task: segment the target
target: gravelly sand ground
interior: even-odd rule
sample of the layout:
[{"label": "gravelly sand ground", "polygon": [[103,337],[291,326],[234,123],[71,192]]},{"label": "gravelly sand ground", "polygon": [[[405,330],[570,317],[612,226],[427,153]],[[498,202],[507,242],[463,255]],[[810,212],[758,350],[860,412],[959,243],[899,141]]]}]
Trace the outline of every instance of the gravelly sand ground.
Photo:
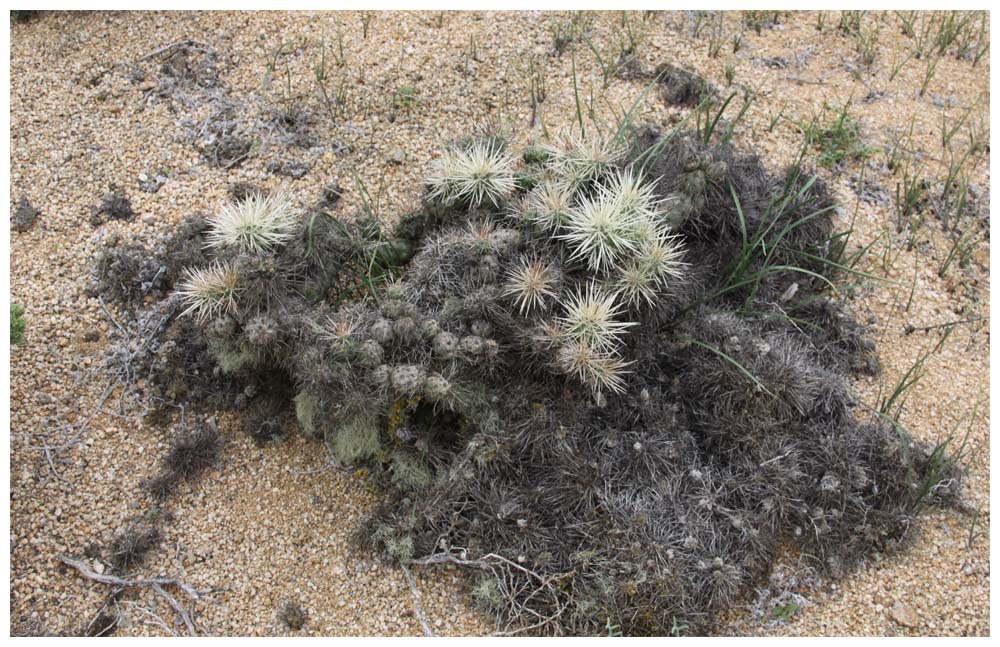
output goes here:
[{"label": "gravelly sand ground", "polygon": [[[44,15],[11,29],[11,207],[24,196],[42,213],[32,230],[11,233],[11,298],[27,307],[27,344],[11,350],[11,633],[79,634],[96,613],[108,591],[58,565],[58,554],[81,555],[89,544],[105,545],[132,518],[149,510],[138,483],[152,474],[168,443],[162,432],[142,426],[96,371],[112,321],[84,291],[96,255],[115,236],[151,241],[194,212],[215,209],[235,181],[291,187],[304,203],[317,200],[324,185],[337,180],[345,190],[341,211],[360,205],[354,172],[375,192],[383,177],[381,212],[387,223],[418,202],[423,176],[444,140],[463,135],[488,114],[512,121],[518,141],[530,140],[528,89],[531,60],[545,70],[547,91],[541,119],[551,132],[575,120],[570,54],[551,58],[552,28],[569,20],[565,14],[429,13],[85,13]],[[936,275],[951,243],[932,217],[909,250],[884,260],[881,241],[864,262],[865,270],[907,283],[899,288],[869,285],[846,293],[860,317],[873,320],[889,389],[942,331],[905,333],[905,329],[982,318],[956,327],[913,390],[903,421],[919,439],[932,443],[969,427],[969,473],[964,490],[966,511],[931,511],[919,518],[910,550],[875,561],[842,581],[821,584],[789,621],[777,620],[766,602],[762,618],[745,608],[734,609],[722,634],[989,635],[989,249],[980,242],[969,267]],[[350,534],[378,502],[363,480],[329,467],[319,446],[293,435],[282,445],[258,450],[229,419],[222,419],[224,446],[219,466],[170,501],[164,539],[143,571],[177,576],[197,587],[222,589],[197,605],[196,622],[206,634],[288,634],[277,613],[286,600],[296,600],[307,612],[303,634],[419,634],[403,573],[350,546]],[[726,63],[732,63],[736,82],[758,93],[733,140],[741,147],[753,145],[773,168],[790,160],[802,135],[787,119],[768,132],[773,115],[806,120],[827,100],[840,106],[849,99],[870,145],[884,145],[914,118],[914,143],[930,174],[942,176],[941,114],[954,118],[988,98],[989,65],[943,57],[924,97],[916,96],[927,64],[911,60],[890,83],[889,75],[911,46],[892,15],[868,16],[870,27],[882,25],[873,70],[861,68],[853,41],[835,31],[837,14],[829,13],[821,33],[814,13],[788,15],[777,28],[743,32],[740,51],[709,59],[707,36],[694,37],[680,13],[649,16],[639,56],[644,69],[671,60],[723,86]],[[857,204],[857,244],[867,244],[885,231],[897,179],[887,172],[881,152],[873,157],[865,177],[881,186],[885,199],[859,202],[854,187],[861,163],[850,162],[833,174],[821,170],[843,203],[845,227]],[[429,623],[440,634],[489,634],[492,623],[469,609],[457,571],[417,573]],[[204,124],[227,102],[256,129],[247,161],[229,171],[207,165],[193,145],[204,142]],[[218,53],[217,75],[161,93],[159,61],[146,55],[183,38]],[[580,91],[604,117],[634,104],[646,82],[613,79],[604,90],[597,58],[580,43],[576,48]],[[128,594],[119,605],[127,618],[118,633],[157,635],[180,630],[163,604],[148,595]],[[347,88],[347,113],[332,120],[317,97],[311,74],[325,36],[333,81]],[[302,96],[312,116],[313,141],[296,148],[267,115]],[[91,225],[91,211],[112,183],[126,190],[137,218]],[[610,53],[621,15],[595,15],[591,39]],[[641,102],[641,118],[668,125],[675,113],[650,91]],[[988,218],[989,167],[986,159],[971,174]],[[309,171],[299,179],[268,170],[290,162],[305,162]],[[855,384],[864,402],[878,400],[878,378]],[[285,42],[289,55],[278,57],[272,84],[264,86],[270,55]],[[404,85],[416,90],[416,99],[403,106],[392,97]],[[159,172],[167,181],[153,194],[138,186]],[[339,23],[345,66],[334,64]],[[729,15],[726,29],[739,29],[739,16]],[[975,509],[979,534],[969,534]],[[165,627],[143,608],[169,620]]]}]

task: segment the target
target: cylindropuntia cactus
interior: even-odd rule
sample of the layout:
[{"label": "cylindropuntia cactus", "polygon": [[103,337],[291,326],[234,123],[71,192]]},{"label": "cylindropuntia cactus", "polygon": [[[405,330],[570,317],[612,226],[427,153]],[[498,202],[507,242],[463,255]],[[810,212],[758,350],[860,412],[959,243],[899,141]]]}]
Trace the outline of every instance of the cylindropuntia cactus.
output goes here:
[{"label": "cylindropuntia cactus", "polygon": [[[382,242],[347,223],[313,227],[251,200],[210,225],[209,243],[187,275],[173,277],[185,313],[162,355],[181,355],[188,335],[202,336],[188,364],[177,366],[158,359],[157,369],[191,381],[208,372],[242,392],[234,400],[253,409],[270,393],[288,394],[304,431],[325,437],[341,461],[373,460],[373,474],[419,496],[390,503],[405,550],[388,549],[395,555],[424,555],[447,548],[437,538],[522,559],[544,577],[573,577],[566,587],[516,602],[561,631],[594,631],[593,608],[655,634],[661,617],[709,618],[713,609],[732,604],[742,574],[767,564],[768,547],[806,538],[777,532],[791,523],[823,530],[813,544],[828,554],[860,551],[870,535],[909,517],[913,493],[892,428],[855,422],[836,355],[862,346],[830,329],[840,324],[796,299],[796,315],[814,326],[785,324],[780,298],[800,276],[781,271],[763,272],[753,294],[722,292],[729,262],[741,245],[741,224],[755,230],[781,183],[768,180],[755,160],[679,138],[669,140],[641,165],[627,166],[623,141],[591,135],[556,146],[522,165],[495,139],[470,140],[447,153],[419,218],[404,223],[415,252],[406,271],[381,288],[378,280],[355,281],[357,267],[369,267]],[[800,250],[815,256],[830,227],[824,194],[803,189],[804,200],[775,215],[773,230],[796,229],[776,248],[783,261]],[[745,223],[736,222],[726,175],[743,201]],[[655,586],[620,579],[619,565],[630,573],[647,572]],[[599,517],[609,532],[592,533],[592,520]],[[657,553],[637,561],[634,546]],[[857,478],[850,468],[861,456],[864,469]],[[816,295],[804,282],[796,289],[811,298]],[[752,308],[733,309],[745,297]],[[809,229],[794,225],[808,215]]]},{"label": "cylindropuntia cactus", "polygon": [[367,340],[361,344],[357,351],[357,359],[362,366],[374,368],[378,367],[382,363],[384,356],[384,349],[379,343],[373,340]]},{"label": "cylindropuntia cactus", "polygon": [[386,319],[380,319],[372,324],[369,329],[369,333],[374,340],[383,345],[391,343],[394,337],[392,322]]},{"label": "cylindropuntia cactus", "polygon": [[450,382],[438,373],[432,373],[427,376],[423,386],[424,392],[424,396],[433,402],[440,402],[449,398],[452,393],[452,388]]},{"label": "cylindropuntia cactus", "polygon": [[441,331],[435,337],[433,341],[433,350],[436,357],[447,360],[455,357],[460,347],[459,340],[455,335],[446,331]]},{"label": "cylindropuntia cactus", "polygon": [[421,393],[427,374],[425,367],[417,365],[400,365],[391,370],[390,380],[393,387],[399,395],[411,396]]},{"label": "cylindropuntia cactus", "polygon": [[473,335],[469,335],[462,338],[460,342],[460,346],[463,353],[472,356],[479,355],[483,350],[483,340],[481,337]]}]

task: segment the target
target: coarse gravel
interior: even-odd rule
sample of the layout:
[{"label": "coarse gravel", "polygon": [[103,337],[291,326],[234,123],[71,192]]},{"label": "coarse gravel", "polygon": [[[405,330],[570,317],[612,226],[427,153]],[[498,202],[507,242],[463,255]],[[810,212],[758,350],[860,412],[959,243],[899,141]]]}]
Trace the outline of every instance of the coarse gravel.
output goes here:
[{"label": "coarse gravel", "polygon": [[[364,185],[386,225],[420,203],[421,182],[446,141],[465,135],[488,115],[508,125],[519,144],[571,126],[577,117],[572,70],[574,59],[582,108],[609,120],[638,104],[634,119],[671,127],[685,110],[666,107],[645,80],[604,79],[597,56],[582,42],[561,56],[551,56],[553,29],[571,21],[567,13],[415,12],[47,12],[11,27],[11,211],[25,198],[40,214],[28,229],[11,231],[11,298],[26,307],[26,345],[11,349],[10,523],[11,634],[82,634],[110,592],[58,563],[57,555],[83,556],[91,546],[105,546],[136,516],[160,514],[163,538],[140,572],[173,576],[212,593],[195,605],[198,629],[212,635],[420,635],[405,575],[352,543],[352,535],[380,501],[363,476],[332,467],[320,445],[292,432],[283,443],[258,448],[230,415],[219,417],[223,448],[217,465],[156,509],[140,489],[170,445],[166,432],[146,425],[99,371],[109,332],[120,315],[87,294],[93,262],[114,240],[155,240],[191,214],[217,209],[236,181],[290,189],[303,204],[317,201],[334,181],[344,189],[337,213],[359,210]],[[929,510],[917,519],[906,551],[875,557],[841,581],[815,582],[785,618],[763,596],[727,613],[719,633],[735,635],[989,635],[989,237],[977,244],[968,266],[937,275],[952,242],[929,217],[911,250],[876,243],[858,268],[898,283],[863,282],[842,292],[862,321],[871,321],[884,373],[854,382],[860,401],[874,403],[895,385],[922,353],[938,344],[944,329],[906,331],[963,320],[926,364],[910,394],[901,420],[917,439],[931,444],[967,431],[968,468],[961,509]],[[707,31],[693,36],[689,14],[629,14],[645,35],[636,53],[645,70],[667,61],[698,72],[725,91],[725,66],[732,65],[735,87],[752,89],[755,98],[732,137],[738,148],[754,148],[773,169],[794,159],[802,135],[793,120],[807,120],[825,104],[850,104],[869,145],[885,146],[913,120],[913,146],[929,175],[942,177],[947,164],[940,138],[942,113],[953,119],[989,96],[989,65],[943,56],[924,96],[917,95],[927,64],[914,59],[888,80],[911,46],[892,13],[868,15],[879,31],[877,58],[870,70],[861,65],[854,41],[836,31],[837,12],[828,12],[821,32],[815,12],[793,13],[759,33],[743,29],[739,52],[728,41],[719,58],[709,58]],[[865,246],[892,227],[897,176],[885,169],[880,151],[869,159],[864,178],[875,185],[866,202],[854,190],[862,161],[820,172],[843,205],[838,222],[845,229],[854,219],[852,245]],[[493,631],[491,619],[474,611],[460,571],[415,571],[427,623],[440,635],[483,635]],[[252,129],[247,159],[227,169],[214,166],[199,152],[212,116],[227,104]],[[121,597],[119,635],[161,635],[185,630],[163,602],[143,589]],[[212,74],[165,87],[161,58],[148,54],[186,39],[217,55]],[[620,11],[589,15],[591,40],[608,61],[622,26]],[[136,218],[91,223],[97,206],[113,184],[127,193]],[[320,98],[312,71],[325,44],[332,87],[346,89],[346,108],[339,112]],[[311,139],[304,144],[272,117],[300,105],[310,114]],[[988,219],[990,172],[987,158],[972,168],[970,177]],[[533,128],[528,97],[533,66],[544,73],[545,97]],[[290,630],[278,617],[288,600],[305,610],[304,627]],[[740,15],[728,14],[725,29],[740,30]],[[805,565],[788,556],[788,569],[806,574]],[[400,101],[397,90],[412,87],[416,98]]]}]

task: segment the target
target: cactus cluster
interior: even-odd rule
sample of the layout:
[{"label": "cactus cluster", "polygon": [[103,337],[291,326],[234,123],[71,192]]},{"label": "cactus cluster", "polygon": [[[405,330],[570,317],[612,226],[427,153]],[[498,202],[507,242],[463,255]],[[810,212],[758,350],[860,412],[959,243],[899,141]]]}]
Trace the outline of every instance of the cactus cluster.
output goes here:
[{"label": "cactus cluster", "polygon": [[[837,575],[870,549],[882,549],[903,537],[925,479],[944,477],[900,430],[878,418],[858,420],[846,382],[849,371],[876,369],[872,345],[844,308],[822,292],[834,250],[830,198],[823,186],[796,167],[776,178],[755,158],[684,135],[666,139],[654,128],[641,128],[624,137],[573,136],[515,153],[497,133],[465,139],[448,148],[428,183],[423,204],[388,233],[366,217],[340,218],[282,195],[250,195],[164,245],[163,300],[135,317],[146,344],[126,356],[131,373],[146,370],[156,398],[240,409],[251,433],[262,440],[292,425],[323,441],[343,464],[363,464],[389,497],[368,528],[371,545],[397,561],[432,554],[503,557],[474,591],[505,622],[553,632],[600,633],[610,623],[632,633],[666,633],[675,621],[706,632],[714,616],[766,574],[780,546],[793,545],[815,557],[816,569]],[[144,278],[151,269],[118,251],[99,268],[133,267]],[[757,232],[780,232],[764,246],[745,245]],[[939,498],[952,491],[952,482],[930,489]]]},{"label": "cactus cluster", "polygon": [[[442,158],[439,170],[428,183],[430,198],[454,207],[457,195],[450,187],[484,185],[495,214],[482,213],[483,199],[466,199],[461,205],[469,211],[469,232],[447,231],[426,248],[426,262],[418,256],[414,264],[418,274],[424,262],[438,272],[437,261],[465,262],[446,247],[465,244],[471,254],[480,254],[476,266],[453,270],[450,283],[443,286],[448,293],[492,289],[500,266],[507,267],[500,295],[524,331],[515,337],[532,337],[535,348],[546,348],[550,367],[579,379],[599,396],[605,389],[621,393],[628,361],[621,355],[623,334],[658,305],[658,297],[684,278],[683,244],[671,227],[671,212],[679,197],[657,194],[655,178],[644,176],[635,166],[624,163],[628,148],[614,137],[593,135],[586,137],[565,136],[559,143],[522,152],[520,169],[497,137],[463,140]],[[491,165],[456,162],[469,159],[493,159]],[[459,277],[471,277],[481,285],[460,285]],[[515,196],[516,186],[531,187]]]}]

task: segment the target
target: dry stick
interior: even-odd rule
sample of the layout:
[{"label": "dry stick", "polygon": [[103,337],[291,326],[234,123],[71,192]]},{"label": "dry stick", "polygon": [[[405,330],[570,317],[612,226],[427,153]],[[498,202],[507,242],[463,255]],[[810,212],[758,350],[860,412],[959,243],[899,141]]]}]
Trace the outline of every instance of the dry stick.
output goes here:
[{"label": "dry stick", "polygon": [[403,564],[401,567],[411,589],[412,601],[414,612],[421,626],[425,636],[430,637],[436,637],[427,623],[420,606],[420,594],[418,590],[414,579],[411,574],[407,565]]},{"label": "dry stick", "polygon": [[149,609],[137,603],[126,600],[125,604],[127,604],[130,610],[137,611],[150,617],[152,623],[158,626],[173,637],[178,637],[178,634],[170,628],[164,619]]},{"label": "dry stick", "polygon": [[106,388],[97,405],[84,421],[78,426],[76,432],[70,440],[66,441],[64,444],[57,448],[57,452],[62,451],[75,444],[79,437],[87,427],[91,421],[101,409],[114,390],[118,385],[118,383],[113,383]]},{"label": "dry stick", "polygon": [[192,46],[197,45],[204,46],[192,39],[188,38],[170,44],[160,48],[136,60],[136,63],[138,63],[146,61],[161,55],[173,49],[184,46]]},{"label": "dry stick", "polygon": [[[47,440],[41,431],[33,435],[42,441],[42,449],[50,470],[55,477],[64,482],[67,481],[56,471],[53,456],[58,457],[59,453],[74,445],[81,434],[100,410],[113,390],[118,385],[112,384],[106,389],[94,411],[77,427],[76,432],[72,437],[61,445],[54,448],[48,444]],[[74,425],[69,423],[47,430],[49,431],[72,430]]]},{"label": "dry stick", "polygon": [[[117,600],[116,599],[118,594],[124,589],[120,586],[108,596],[105,601],[97,611],[87,625],[86,630],[86,634],[89,635],[92,627],[104,611],[110,604],[114,604],[116,609],[116,615],[118,610]],[[103,635],[103,631],[102,633],[94,637],[99,637]]]},{"label": "dry stick", "polygon": [[111,313],[104,302],[103,297],[99,296],[98,298],[100,306],[107,317],[118,329],[122,334],[126,334],[126,332]]},{"label": "dry stick", "polygon": [[177,578],[154,578],[127,580],[110,574],[100,574],[92,570],[85,561],[62,556],[58,556],[59,561],[74,568],[84,577],[108,585],[125,588],[150,587],[154,592],[165,600],[181,617],[188,629],[190,635],[197,635],[196,630],[188,612],[183,609],[176,599],[162,587],[167,586],[175,586],[184,592],[194,600],[198,600],[209,591],[200,592]]},{"label": "dry stick", "polygon": [[188,613],[171,594],[164,590],[160,584],[153,582],[151,587],[157,594],[164,598],[167,602],[180,616],[188,630],[189,636],[196,636],[197,632],[193,623]]},{"label": "dry stick", "polygon": [[806,79],[798,76],[790,75],[785,77],[786,80],[794,82],[800,85],[824,85],[826,81],[825,77],[816,80]]},{"label": "dry stick", "polygon": [[52,449],[47,442],[43,434],[37,434],[36,437],[40,439],[42,443],[42,448],[51,473],[54,476],[59,480],[67,484],[67,482],[56,469],[53,459],[52,453]]},{"label": "dry stick", "polygon": [[552,583],[572,576],[573,572],[544,577],[508,559],[494,553],[487,554],[480,559],[468,559],[464,557],[464,548],[462,552],[463,557],[457,557],[450,553],[438,553],[422,558],[410,560],[408,564],[421,565],[433,565],[449,563],[486,570],[496,575],[498,567],[505,566],[509,576],[511,569],[516,569],[539,582],[539,587],[526,598],[530,599],[543,589],[547,589],[552,594],[557,606],[556,612],[549,616],[545,616],[515,601],[517,592],[508,593],[509,601],[522,611],[538,617],[540,622],[513,630],[508,630],[513,620],[508,621],[504,630],[495,632],[496,636],[510,636],[540,628],[558,619],[566,609],[566,603],[558,603],[559,597]]},{"label": "dry stick", "polygon": [[937,329],[951,326],[955,326],[963,324],[972,323],[983,320],[983,317],[977,317],[979,316],[960,320],[958,320],[941,324],[924,327],[915,327],[909,324],[904,327],[904,334],[910,334],[914,332],[926,332]]}]

